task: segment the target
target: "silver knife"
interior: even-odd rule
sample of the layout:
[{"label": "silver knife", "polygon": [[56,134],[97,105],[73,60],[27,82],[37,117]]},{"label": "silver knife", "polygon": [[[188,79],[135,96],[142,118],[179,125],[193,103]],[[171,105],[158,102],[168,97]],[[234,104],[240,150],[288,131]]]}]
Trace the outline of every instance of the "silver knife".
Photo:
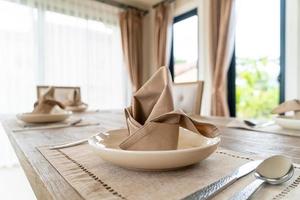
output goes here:
[{"label": "silver knife", "polygon": [[261,163],[261,159],[256,161],[252,161],[247,163],[243,165],[237,169],[231,174],[226,176],[211,184],[203,188],[188,196],[183,199],[185,200],[206,200],[211,198],[221,191],[225,189],[227,187],[232,184],[240,178],[250,173],[255,170],[257,166]]},{"label": "silver knife", "polygon": [[67,123],[69,124],[57,124],[42,126],[31,127],[18,129],[14,129],[11,131],[16,132],[20,132],[36,130],[42,130],[51,129],[66,128],[70,127],[75,126],[81,122],[83,120],[80,118],[75,120],[72,122]]}]

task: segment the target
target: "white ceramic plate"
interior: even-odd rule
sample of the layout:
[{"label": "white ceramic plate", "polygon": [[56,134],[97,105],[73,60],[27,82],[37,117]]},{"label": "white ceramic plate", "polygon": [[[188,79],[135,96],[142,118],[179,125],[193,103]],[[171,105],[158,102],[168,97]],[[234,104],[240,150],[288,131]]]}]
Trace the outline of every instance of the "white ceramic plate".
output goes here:
[{"label": "white ceramic plate", "polygon": [[72,112],[70,111],[64,111],[60,113],[43,114],[39,114],[27,113],[18,114],[17,117],[18,119],[23,121],[27,123],[41,123],[58,122],[63,121],[67,119],[67,118],[71,116]]},{"label": "white ceramic plate", "polygon": [[205,159],[215,151],[220,141],[220,138],[207,138],[184,129],[180,129],[178,148],[177,150],[155,151],[133,151],[121,150],[118,145],[129,135],[127,129],[111,130],[104,134],[100,134],[89,139],[89,144],[92,146],[94,150],[102,159],[122,167],[131,169],[152,171],[169,170],[191,165]]},{"label": "white ceramic plate", "polygon": [[87,110],[88,106],[87,104],[83,104],[79,106],[70,106],[66,107],[66,110],[74,112],[83,112]]},{"label": "white ceramic plate", "polygon": [[300,119],[295,119],[294,117],[290,116],[276,116],[278,117],[274,117],[274,119],[275,123],[282,127],[283,128],[287,129],[300,130]]}]

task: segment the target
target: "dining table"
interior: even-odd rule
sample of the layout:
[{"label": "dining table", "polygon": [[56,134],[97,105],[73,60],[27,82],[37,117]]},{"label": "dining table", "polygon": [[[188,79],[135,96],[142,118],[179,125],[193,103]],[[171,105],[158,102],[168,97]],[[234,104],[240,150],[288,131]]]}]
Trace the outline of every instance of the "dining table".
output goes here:
[{"label": "dining table", "polygon": [[[54,129],[35,130],[20,132],[13,131],[17,123],[16,117],[12,115],[8,115],[0,117],[1,123],[13,147],[21,165],[37,198],[42,200],[53,199],[60,199],[75,200],[83,199],[81,195],[73,188],[68,183],[64,178],[45,158],[36,147],[47,145],[53,145],[66,143],[82,139],[88,138],[98,132],[108,130],[126,127],[124,112],[123,110],[99,110],[97,111],[90,111],[74,114],[74,117],[78,117],[99,122],[99,126],[73,127]],[[278,154],[284,155],[292,159],[293,162],[300,164],[300,137],[248,130],[229,128],[225,126],[232,118],[226,117],[214,117],[194,115],[190,115],[191,118],[216,124],[220,130],[221,138],[220,147],[238,152],[254,155],[267,156]]]}]

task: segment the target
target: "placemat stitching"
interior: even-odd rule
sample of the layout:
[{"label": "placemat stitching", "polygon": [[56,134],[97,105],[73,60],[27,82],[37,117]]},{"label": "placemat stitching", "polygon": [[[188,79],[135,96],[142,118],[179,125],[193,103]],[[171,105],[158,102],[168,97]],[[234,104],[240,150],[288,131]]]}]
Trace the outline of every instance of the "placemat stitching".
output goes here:
[{"label": "placemat stitching", "polygon": [[[254,161],[254,159],[247,157],[243,156],[239,156],[235,155],[225,152],[220,151],[216,151],[216,153],[227,155],[232,157],[237,158],[249,160]],[[300,167],[296,166],[293,167],[296,169],[300,169]]]},{"label": "placemat stitching", "polygon": [[60,150],[56,150],[59,152],[69,160],[75,164],[84,172],[89,176],[94,179],[94,180],[98,182],[109,192],[113,195],[125,200],[126,200],[126,198],[114,189],[105,183],[97,176],[91,172],[81,164],[76,161]]},{"label": "placemat stitching", "polygon": [[[56,150],[59,152],[69,160],[75,164],[83,171],[89,176],[99,183],[108,191],[113,195],[125,200],[126,200],[126,198],[118,192],[111,187],[105,183],[97,176],[91,172],[81,164],[76,161],[60,150]],[[282,191],[278,194],[273,197],[272,199],[275,200],[281,199],[285,197],[291,190],[297,188],[300,183],[300,176],[296,179],[288,186]],[[231,154],[227,152],[220,151],[216,151],[216,153],[232,157],[240,159],[248,160],[253,161],[254,159],[248,157]],[[294,167],[298,169],[300,168],[300,167]]]},{"label": "placemat stitching", "polygon": [[[291,190],[297,188],[300,183],[300,176],[298,176],[294,181],[278,194],[273,197],[272,199],[274,200],[278,200],[284,198]],[[254,159],[248,157],[235,155],[225,152],[221,151],[216,151],[216,153],[217,153],[225,155],[232,157],[237,158],[248,160],[249,160],[253,161]],[[294,166],[294,168],[299,169],[300,169],[300,167]]]},{"label": "placemat stitching", "polygon": [[254,161],[254,159],[248,157],[235,155],[225,152],[221,151],[217,151],[215,152],[221,154],[236,158],[243,159],[247,160]]},{"label": "placemat stitching", "polygon": [[273,197],[273,200],[278,200],[284,198],[289,192],[297,187],[300,183],[300,176],[298,176],[298,178],[293,181],[293,183],[288,186],[282,191],[280,193]]}]

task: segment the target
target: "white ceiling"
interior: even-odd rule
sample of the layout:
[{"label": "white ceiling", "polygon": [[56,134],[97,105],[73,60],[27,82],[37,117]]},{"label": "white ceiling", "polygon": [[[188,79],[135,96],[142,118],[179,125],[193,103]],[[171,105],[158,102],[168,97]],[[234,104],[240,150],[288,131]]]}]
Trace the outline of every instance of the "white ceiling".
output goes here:
[{"label": "white ceiling", "polygon": [[118,2],[119,2],[133,6],[134,6],[145,9],[148,8],[149,8],[153,5],[158,3],[162,1],[163,0],[114,0]]}]

